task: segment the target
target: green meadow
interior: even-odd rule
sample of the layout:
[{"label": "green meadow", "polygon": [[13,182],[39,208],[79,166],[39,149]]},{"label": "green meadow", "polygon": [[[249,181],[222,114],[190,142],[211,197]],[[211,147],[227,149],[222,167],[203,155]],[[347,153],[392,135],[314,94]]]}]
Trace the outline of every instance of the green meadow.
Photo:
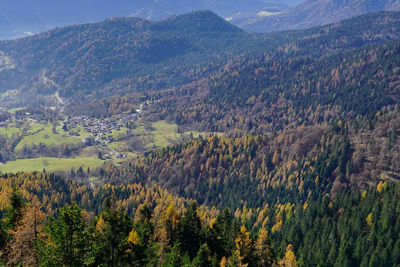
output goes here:
[{"label": "green meadow", "polygon": [[22,131],[20,130],[22,129],[11,126],[8,126],[10,127],[0,127],[0,135],[4,135],[8,137],[10,137],[14,134],[16,135]]},{"label": "green meadow", "polygon": [[[188,135],[192,134],[194,138],[199,137],[199,135],[207,136],[207,133],[197,132],[198,131],[186,132],[183,134],[178,132],[178,126],[173,123],[169,123],[163,120],[151,123],[142,124],[131,130],[131,134],[132,134],[138,138],[138,142],[143,142],[145,149],[155,149],[165,147],[174,143],[180,140],[184,135]],[[109,146],[114,149],[121,152],[128,146],[125,141],[111,143]],[[129,129],[122,129],[120,130],[125,132]]]},{"label": "green meadow", "polygon": [[37,145],[40,143],[47,145],[55,145],[68,144],[72,143],[75,144],[80,142],[81,139],[68,136],[64,133],[53,133],[52,126],[51,124],[41,124],[33,123],[30,130],[28,132],[29,134],[22,139],[16,147],[16,151],[22,149],[25,145],[28,146]]},{"label": "green meadow", "polygon": [[0,171],[4,173],[13,173],[21,171],[29,172],[34,171],[43,171],[44,168],[46,171],[51,172],[63,170],[64,171],[70,171],[72,168],[77,169],[81,167],[84,169],[90,168],[94,168],[102,165],[105,162],[96,158],[91,157],[87,158],[57,158],[41,157],[43,158],[25,159],[7,162],[5,165],[0,165]]}]

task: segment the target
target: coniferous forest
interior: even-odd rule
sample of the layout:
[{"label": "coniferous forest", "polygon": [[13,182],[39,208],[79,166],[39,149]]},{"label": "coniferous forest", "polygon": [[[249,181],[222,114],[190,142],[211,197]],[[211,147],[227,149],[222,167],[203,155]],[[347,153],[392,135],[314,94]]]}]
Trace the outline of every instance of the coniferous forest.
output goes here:
[{"label": "coniferous forest", "polygon": [[235,210],[227,209],[219,210],[214,207],[200,206],[193,200],[177,197],[158,187],[144,187],[137,184],[126,186],[106,186],[92,190],[83,185],[67,183],[58,177],[36,173],[2,176],[2,190],[9,190],[9,198],[1,200],[4,207],[1,228],[2,259],[4,264],[10,265],[77,266],[134,266],[138,265],[187,266],[311,266],[343,266],[368,265],[391,266],[399,262],[400,208],[398,201],[400,194],[400,186],[380,182],[377,187],[360,192],[341,192],[332,200],[328,194],[316,199],[283,204],[267,205],[256,208],[241,207]]},{"label": "coniferous forest", "polygon": [[[103,165],[52,172],[45,168],[41,171],[0,172],[0,266],[306,266],[400,266],[400,12],[378,12],[311,29],[260,34],[245,32],[209,11],[199,11],[154,22],[136,18],[116,18],[97,23],[64,27],[30,37],[0,42],[0,99],[8,109],[0,114],[0,163],[31,159],[40,154],[62,159],[93,153]],[[71,143],[58,145],[41,143],[16,149],[25,138],[47,130],[29,128],[29,124],[45,121],[49,128],[43,138],[46,143],[54,136],[72,137],[71,128],[77,116],[85,127]],[[126,130],[126,135],[108,135],[95,139],[89,133],[89,121],[104,126],[105,121],[121,121],[130,116],[136,120],[112,125]],[[106,159],[104,151],[108,149],[114,152],[127,144],[130,137],[142,140],[143,149],[124,157]],[[164,133],[153,127],[160,122],[177,127],[174,133]],[[20,126],[21,132],[12,132],[7,123]],[[8,112],[13,107],[30,104],[29,108]]]}]

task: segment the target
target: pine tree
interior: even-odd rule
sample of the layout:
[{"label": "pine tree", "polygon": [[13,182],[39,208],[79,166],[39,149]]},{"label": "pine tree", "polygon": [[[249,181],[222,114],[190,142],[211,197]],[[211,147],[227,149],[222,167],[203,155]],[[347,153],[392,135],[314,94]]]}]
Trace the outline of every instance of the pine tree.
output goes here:
[{"label": "pine tree", "polygon": [[279,262],[279,266],[288,267],[297,267],[298,265],[296,257],[293,251],[293,246],[290,244],[289,244],[286,249],[286,252],[284,258]]},{"label": "pine tree", "polygon": [[263,228],[259,230],[258,236],[255,245],[255,257],[257,261],[257,265],[261,267],[272,266],[274,262],[274,256],[272,252],[270,238],[269,240],[268,232]]},{"label": "pine tree", "polygon": [[207,267],[211,266],[212,259],[211,258],[211,252],[207,245],[208,244],[205,244],[201,245],[198,252],[196,256],[193,260],[192,265],[194,267]]},{"label": "pine tree", "polygon": [[45,229],[45,231],[49,237],[49,241],[41,254],[42,255],[42,259],[46,264],[53,265],[82,266],[85,262],[90,247],[89,236],[87,230],[87,226],[82,216],[82,209],[75,203],[71,204],[71,205],[61,208],[59,218],[57,219],[51,218]]},{"label": "pine tree", "polygon": [[241,265],[240,260],[240,256],[238,252],[236,251],[227,259],[226,266],[229,267],[240,267]]},{"label": "pine tree", "polygon": [[3,261],[7,262],[9,257],[10,250],[8,245],[13,243],[12,235],[20,223],[23,215],[24,206],[24,202],[20,193],[16,187],[12,187],[12,192],[9,199],[10,206],[6,209],[5,221],[5,225],[1,224],[0,235],[2,242],[0,246],[3,250],[0,254],[3,260]]},{"label": "pine tree", "polygon": [[220,262],[220,267],[226,267],[227,265],[227,261],[226,257],[223,257]]},{"label": "pine tree", "polygon": [[153,240],[154,230],[154,226],[151,220],[152,216],[152,210],[145,205],[144,205],[140,212],[142,218],[139,222],[135,224],[134,228],[129,234],[128,241],[127,241],[131,248],[134,258],[134,262],[138,265],[147,265],[155,259],[156,257],[155,249]]},{"label": "pine tree", "polygon": [[210,247],[213,252],[217,253],[218,258],[229,257],[235,249],[235,240],[239,227],[235,221],[234,221],[232,213],[227,209],[218,216],[210,229],[208,235],[207,239],[207,243]]},{"label": "pine tree", "polygon": [[182,256],[181,256],[179,247],[180,247],[179,243],[175,243],[175,244],[165,256],[164,263],[163,261],[162,266],[169,267],[178,267],[182,266]]},{"label": "pine tree", "polygon": [[140,213],[145,223],[146,222],[150,222],[150,219],[151,221],[153,211],[145,204],[140,211]]},{"label": "pine tree", "polygon": [[0,220],[0,252],[3,249],[6,243],[7,239],[7,233],[5,229],[5,226],[2,220]]},{"label": "pine tree", "polygon": [[12,192],[10,196],[10,206],[7,210],[6,213],[6,219],[5,217],[6,223],[6,227],[9,229],[13,229],[16,227],[16,223],[21,219],[23,212],[24,202],[22,196],[16,187],[13,187]]},{"label": "pine tree", "polygon": [[237,254],[239,255],[240,265],[246,267],[251,261],[252,246],[251,242],[250,235],[245,226],[241,226],[240,232],[239,233],[235,241]]},{"label": "pine tree", "polygon": [[103,222],[101,225],[96,226],[97,234],[95,245],[97,252],[95,263],[96,265],[105,264],[108,266],[120,266],[129,263],[128,246],[128,238],[133,226],[131,221],[127,214],[122,209],[117,207],[114,200],[108,198],[105,202],[105,206],[100,218]]},{"label": "pine tree", "polygon": [[168,248],[172,247],[178,240],[181,217],[177,209],[174,204],[175,203],[171,203],[166,209],[162,215],[162,218],[160,223],[161,227],[160,231],[159,232],[159,238],[162,245],[162,249],[164,249],[168,250]]},{"label": "pine tree", "polygon": [[197,214],[197,205],[194,201],[187,210],[183,216],[182,223],[181,221],[179,236],[179,240],[181,244],[182,252],[188,252],[191,259],[195,257],[197,252],[200,247],[201,241],[201,234],[200,236],[201,228],[201,223],[200,219]]}]

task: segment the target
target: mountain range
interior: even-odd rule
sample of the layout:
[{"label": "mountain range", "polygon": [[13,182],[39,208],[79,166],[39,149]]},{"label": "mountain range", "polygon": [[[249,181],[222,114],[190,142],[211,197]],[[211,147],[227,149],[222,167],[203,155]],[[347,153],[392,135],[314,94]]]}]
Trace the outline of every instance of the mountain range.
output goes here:
[{"label": "mountain range", "polygon": [[[159,90],[181,85],[200,80],[219,68],[225,61],[244,53],[261,54],[267,51],[280,55],[282,47],[287,47],[283,54],[285,57],[310,53],[325,53],[340,48],[354,48],[366,44],[377,43],[398,38],[398,13],[381,13],[362,16],[346,22],[305,31],[265,34],[250,34],[228,23],[224,19],[209,11],[199,11],[156,22],[135,18],[116,18],[107,20],[100,23],[63,27],[34,36],[16,40],[0,42],[0,89],[3,105],[25,105],[38,99],[45,104],[47,96],[51,98],[57,91],[63,98],[73,98],[77,102],[81,102],[85,96],[91,96],[95,92],[96,98],[118,94],[123,94],[146,90]],[[336,36],[345,34],[347,39],[337,40]],[[370,29],[363,29],[364,23],[369,23]],[[368,31],[368,35],[360,34]]]},{"label": "mountain range", "polygon": [[294,29],[300,29],[327,24],[370,12],[400,10],[400,0],[369,0],[365,1],[357,0],[346,1],[328,0],[306,0],[302,2],[298,0],[270,0],[253,0],[249,1],[227,0],[183,0],[175,1],[169,0],[147,1],[137,0],[133,1],[123,0],[117,0],[112,2],[104,0],[100,1],[87,0],[81,1],[74,0],[68,1],[60,1],[40,0],[35,2],[27,0],[16,1],[4,0],[0,12],[0,39],[7,39],[26,36],[42,32],[57,27],[76,24],[99,22],[111,17],[138,17],[153,20],[161,20],[173,15],[177,15],[199,10],[210,10],[234,24],[248,31],[261,32]]},{"label": "mountain range", "polygon": [[108,18],[115,17],[139,17],[154,20],[161,20],[173,15],[177,15],[199,10],[211,10],[223,17],[229,17],[239,13],[252,13],[267,6],[279,6],[282,10],[288,6],[283,2],[260,0],[241,1],[237,0],[155,0],[148,1],[140,0],[114,0],[116,1],[102,0],[97,1],[91,0],[52,1],[48,0],[31,1],[27,0],[14,1],[12,0],[3,0],[0,12],[0,39],[5,39],[19,37],[41,32],[60,26],[102,21]]},{"label": "mountain range", "polygon": [[58,90],[62,97],[71,97],[81,94],[90,94],[94,91],[111,94],[118,88],[123,91],[130,91],[141,90],[147,87],[156,87],[163,88],[174,85],[178,80],[180,84],[191,76],[186,71],[201,63],[205,64],[217,59],[222,59],[247,50],[253,45],[255,38],[238,28],[230,24],[220,17],[210,11],[200,11],[184,15],[174,16],[162,21],[154,22],[138,18],[117,18],[109,19],[100,23],[79,25],[60,28],[31,37],[9,41],[0,42],[0,48],[3,60],[0,84],[2,92],[17,89],[19,101],[24,101],[31,91],[37,94],[52,94]]},{"label": "mountain range", "polygon": [[306,0],[282,12],[270,13],[252,14],[245,16],[239,16],[230,20],[234,24],[239,25],[248,31],[263,32],[296,29],[301,29],[333,23],[352,17],[371,12],[384,11],[393,11],[400,10],[400,0],[350,0]]}]

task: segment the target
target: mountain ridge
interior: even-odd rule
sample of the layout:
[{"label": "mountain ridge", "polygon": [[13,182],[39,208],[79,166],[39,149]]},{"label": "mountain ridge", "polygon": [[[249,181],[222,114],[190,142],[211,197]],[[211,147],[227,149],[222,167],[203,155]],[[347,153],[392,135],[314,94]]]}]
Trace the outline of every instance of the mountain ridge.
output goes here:
[{"label": "mountain ridge", "polygon": [[[176,16],[160,21],[153,22],[138,18],[115,18],[94,24],[85,24],[63,27],[22,39],[0,42],[0,50],[9,58],[16,62],[15,68],[3,71],[0,75],[5,75],[1,83],[2,91],[24,87],[29,87],[44,75],[49,79],[53,80],[57,86],[46,89],[46,85],[41,89],[45,92],[54,92],[58,87],[70,90],[86,90],[104,86],[109,82],[121,78],[130,78],[140,73],[150,74],[165,67],[171,68],[171,64],[176,65],[173,61],[185,62],[190,65],[207,61],[205,55],[211,58],[222,57],[242,48],[238,47],[230,40],[237,40],[250,36],[242,30],[230,24],[215,14],[209,11],[197,11],[186,15]],[[73,92],[59,92],[65,96]],[[8,75],[15,78],[8,80]]]},{"label": "mountain ridge", "polygon": [[238,24],[243,28],[249,31],[260,32],[264,32],[284,30],[301,29],[307,28],[339,22],[339,21],[360,15],[372,12],[385,11],[396,11],[400,10],[400,0],[392,0],[388,1],[376,0],[361,1],[357,0],[348,1],[324,0],[306,0],[286,10],[279,14],[260,18],[250,17],[248,21],[236,22],[234,19],[231,23]]},{"label": "mountain ridge", "polygon": [[[318,55],[332,52],[338,49],[349,49],[375,43],[380,43],[398,38],[400,25],[398,12],[390,13],[375,13],[361,16],[339,23],[313,29],[265,34],[251,34],[229,23],[211,11],[198,11],[154,22],[138,18],[113,18],[99,23],[68,26],[21,39],[0,42],[0,50],[4,59],[0,68],[0,90],[7,98],[2,98],[3,104],[18,105],[29,105],[36,101],[45,104],[46,98],[57,92],[64,98],[74,97],[74,101],[83,102],[84,98],[96,92],[96,98],[113,95],[122,95],[136,91],[160,90],[201,80],[219,69],[218,65],[229,59],[234,60],[244,54],[261,55],[266,52],[271,52],[277,56],[286,57],[309,53]],[[371,26],[363,30],[365,22]]]},{"label": "mountain ridge", "polygon": [[[161,20],[173,15],[179,15],[194,11],[207,9],[217,13],[221,16],[228,17],[238,13],[251,12],[258,10],[269,5],[267,1],[263,0],[252,0],[244,2],[237,0],[161,0],[157,1],[129,0],[115,0],[111,2],[107,0],[75,0],[54,2],[49,0],[39,0],[34,2],[27,0],[11,1],[13,0],[3,0],[2,5],[2,11],[6,19],[12,23],[4,26],[0,34],[0,39],[6,39],[25,36],[24,32],[28,32],[39,33],[50,29],[56,27],[73,24],[93,23],[105,20],[106,18],[122,16],[129,17],[139,17],[154,20]],[[278,2],[282,8],[287,8],[285,4]]]}]

